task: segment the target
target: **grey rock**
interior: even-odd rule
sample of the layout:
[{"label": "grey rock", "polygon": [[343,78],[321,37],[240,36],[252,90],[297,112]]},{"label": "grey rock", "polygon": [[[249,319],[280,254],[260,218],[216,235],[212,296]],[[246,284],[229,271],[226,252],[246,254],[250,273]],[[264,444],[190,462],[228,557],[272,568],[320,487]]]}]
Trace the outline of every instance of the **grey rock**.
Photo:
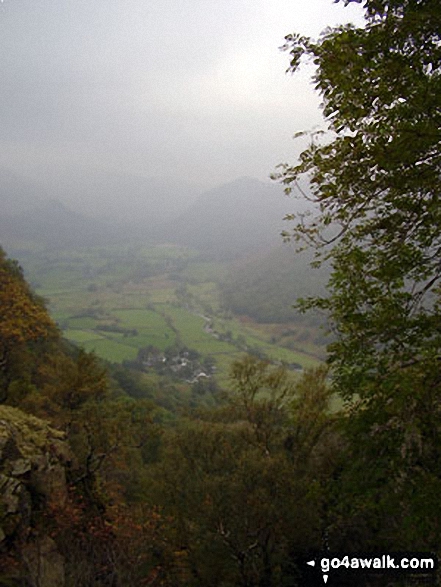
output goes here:
[{"label": "grey rock", "polygon": [[[45,421],[26,414],[16,408],[0,405],[0,554],[12,551],[20,564],[20,568],[15,570],[14,581],[18,576],[26,579],[26,584],[34,587],[64,587],[65,581],[64,560],[52,538],[47,535],[45,527],[37,522],[45,508],[52,503],[61,504],[67,499],[66,465],[72,461],[70,450],[63,433],[53,428]],[[34,513],[35,506],[38,511]]]}]

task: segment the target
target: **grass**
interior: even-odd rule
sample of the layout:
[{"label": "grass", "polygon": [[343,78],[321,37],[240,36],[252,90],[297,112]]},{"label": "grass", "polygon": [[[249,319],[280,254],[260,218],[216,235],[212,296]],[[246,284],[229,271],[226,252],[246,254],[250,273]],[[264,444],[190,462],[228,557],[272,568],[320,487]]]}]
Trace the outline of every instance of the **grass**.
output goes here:
[{"label": "grass", "polygon": [[134,360],[137,355],[137,349],[113,340],[105,339],[100,340],[92,340],[87,342],[82,345],[87,351],[93,351],[100,357],[114,363],[121,363],[125,360]]},{"label": "grass", "polygon": [[[218,382],[227,385],[232,362],[242,357],[246,349],[258,351],[272,360],[300,364],[305,368],[317,365],[319,353],[310,338],[294,350],[282,347],[273,340],[283,341],[280,331],[289,326],[256,324],[251,321],[225,315],[221,307],[217,281],[226,268],[225,264],[199,262],[196,252],[172,246],[114,247],[43,253],[37,250],[31,258],[27,270],[27,277],[34,283],[38,284],[37,293],[49,300],[49,309],[53,317],[63,326],[66,338],[103,358],[113,362],[135,359],[140,348],[151,345],[163,350],[178,342],[197,351],[203,356],[211,356],[216,360]],[[136,273],[137,267],[149,266],[148,276],[143,279]],[[210,317],[215,333],[205,331],[207,321],[203,316]],[[112,326],[127,330],[123,332],[102,330],[103,326]],[[188,293],[188,300],[181,290],[184,284]]]},{"label": "grass", "polygon": [[77,318],[68,318],[66,322],[69,329],[94,329],[99,323],[99,321],[93,318],[89,317],[79,317]]},{"label": "grass", "polygon": [[146,309],[115,309],[112,313],[118,320],[121,325],[128,328],[148,328],[153,330],[156,329],[164,329],[166,325],[164,318],[154,311]]},{"label": "grass", "polygon": [[76,329],[67,329],[62,332],[67,339],[80,345],[90,342],[97,341],[104,338],[99,334],[95,332],[86,330]]},{"label": "grass", "polygon": [[218,280],[223,278],[228,272],[228,267],[226,263],[203,262],[199,262],[195,261],[188,266],[183,272],[183,276],[186,280],[195,281],[199,283],[218,281]]},{"label": "grass", "polygon": [[174,332],[167,329],[165,331],[161,331],[146,333],[141,332],[138,336],[129,336],[125,338],[123,336],[121,342],[126,345],[139,349],[148,346],[154,346],[163,351],[174,344],[176,340]]}]

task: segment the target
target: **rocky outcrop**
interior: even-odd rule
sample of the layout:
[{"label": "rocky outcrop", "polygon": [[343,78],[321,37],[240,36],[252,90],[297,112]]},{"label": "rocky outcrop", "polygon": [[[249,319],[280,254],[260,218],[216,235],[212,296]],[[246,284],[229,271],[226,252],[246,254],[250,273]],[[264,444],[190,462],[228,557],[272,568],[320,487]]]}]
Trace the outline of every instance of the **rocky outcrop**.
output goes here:
[{"label": "rocky outcrop", "polygon": [[7,580],[31,587],[64,587],[64,562],[46,528],[44,521],[52,503],[60,505],[67,499],[66,467],[73,460],[63,433],[50,427],[48,423],[12,407],[1,405],[0,410],[0,580]]}]

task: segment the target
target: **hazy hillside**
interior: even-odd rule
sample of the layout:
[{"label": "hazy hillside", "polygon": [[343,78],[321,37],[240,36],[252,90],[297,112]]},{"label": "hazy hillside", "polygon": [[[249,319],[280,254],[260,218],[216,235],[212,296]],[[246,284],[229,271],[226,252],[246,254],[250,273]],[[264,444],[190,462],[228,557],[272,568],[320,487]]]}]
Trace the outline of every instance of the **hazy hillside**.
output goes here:
[{"label": "hazy hillside", "polygon": [[55,178],[51,175],[40,179],[50,194],[81,213],[108,220],[135,224],[140,225],[146,222],[157,225],[171,220],[183,212],[199,197],[200,191],[197,187],[182,181],[170,179],[166,177],[145,177],[124,173],[85,169],[65,170]]},{"label": "hazy hillside", "polygon": [[1,167],[0,172],[0,219],[1,241],[10,251],[23,243],[37,243],[62,248],[66,246],[90,246],[137,239],[145,242],[155,238],[160,241],[168,241],[169,223],[199,197],[199,190],[183,183],[162,178],[144,178],[130,175],[95,171],[71,171],[61,170],[57,178],[49,174],[34,181]]},{"label": "hazy hillside", "polygon": [[173,235],[173,241],[198,248],[218,257],[228,257],[233,258],[276,245],[281,242],[280,232],[286,227],[283,219],[285,214],[292,211],[293,201],[285,197],[280,186],[264,183],[252,178],[240,178],[230,183],[223,185],[204,194],[185,212],[179,217]]},{"label": "hazy hillside", "polygon": [[8,215],[4,214],[0,215],[0,224],[1,244],[12,250],[20,249],[23,244],[29,245],[33,243],[61,249],[65,247],[76,246],[87,246],[102,245],[122,241],[125,237],[121,228],[105,222],[89,218],[72,210],[57,200],[46,200],[20,213]]},{"label": "hazy hillside", "polygon": [[[237,262],[233,267],[229,275],[222,285],[224,301],[226,305],[236,313],[247,315],[261,322],[281,322],[293,320],[299,313],[291,307],[297,298],[323,294],[328,275],[328,269],[324,267],[317,269],[310,268],[311,253],[306,252],[296,253],[294,247],[286,245],[273,249],[265,254]],[[307,320],[311,320],[310,312]]]},{"label": "hazy hillside", "polygon": [[200,193],[200,188],[184,182],[163,177],[143,177],[131,174],[85,169],[59,169],[56,174],[48,173],[39,175],[32,180],[4,168],[0,168],[0,203],[3,214],[14,214],[26,211],[48,199],[60,201],[71,209],[88,216],[114,221],[139,224],[149,222],[162,224],[179,215],[198,199]]},{"label": "hazy hillside", "polygon": [[27,179],[5,168],[0,167],[0,203],[1,215],[12,215],[20,213],[34,207],[42,202],[49,197],[47,192],[43,186],[37,183]]},{"label": "hazy hillside", "polygon": [[287,227],[283,217],[300,204],[287,198],[279,185],[263,183],[253,178],[241,178],[200,195],[198,189],[187,184],[161,178],[144,178],[125,174],[96,172],[79,173],[63,172],[55,179],[50,176],[35,183],[3,169],[0,175],[0,193],[2,241],[9,249],[21,241],[36,242],[52,246],[91,245],[130,240],[168,242],[197,248],[213,258],[234,259],[277,246],[281,241],[280,232]]}]

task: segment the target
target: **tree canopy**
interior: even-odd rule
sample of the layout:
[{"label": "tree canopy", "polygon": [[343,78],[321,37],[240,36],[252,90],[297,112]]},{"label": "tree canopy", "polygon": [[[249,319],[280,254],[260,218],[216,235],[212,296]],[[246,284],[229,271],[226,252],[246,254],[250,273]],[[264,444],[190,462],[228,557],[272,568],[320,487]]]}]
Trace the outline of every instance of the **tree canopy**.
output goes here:
[{"label": "tree canopy", "polygon": [[[431,0],[365,0],[365,25],[358,28],[350,24],[326,30],[317,41],[295,34],[287,36],[284,48],[291,53],[290,72],[296,72],[305,57],[312,60],[316,68],[313,81],[323,100],[322,107],[328,127],[323,140],[311,132],[310,143],[295,165],[282,165],[277,175],[289,191],[302,191],[298,180],[303,176],[309,180],[316,213],[288,217],[297,222],[290,237],[314,246],[319,257],[329,259],[333,269],[329,284],[329,297],[303,301],[303,308],[316,307],[327,309],[336,340],[329,348],[335,390],[352,405],[350,429],[354,435],[354,449],[366,467],[376,459],[376,470],[382,471],[358,482],[371,496],[389,484],[389,488],[417,486],[422,475],[433,480],[438,476],[437,454],[441,443],[441,384],[439,362],[441,356],[440,301],[441,257],[440,157],[441,127],[441,16],[438,2]],[[389,468],[389,481],[384,477]]]},{"label": "tree canopy", "polygon": [[30,343],[51,338],[57,335],[56,326],[47,313],[42,302],[31,290],[23,277],[22,271],[17,263],[6,258],[4,251],[0,247],[0,306],[1,310],[0,317],[0,391],[7,387],[10,377],[12,354],[17,352]]},{"label": "tree canopy", "polygon": [[319,214],[311,219],[301,216],[294,231],[295,238],[304,239],[320,248],[331,241],[334,246],[323,253],[332,259],[334,271],[330,282],[331,298],[313,302],[329,309],[339,340],[333,348],[332,357],[341,392],[348,398],[355,392],[354,383],[380,372],[383,367],[406,367],[438,358],[440,345],[438,291],[441,274],[441,210],[439,203],[441,120],[441,67],[440,19],[436,2],[367,2],[366,7],[366,24],[363,29],[348,25],[326,31],[317,42],[295,34],[288,36],[286,46],[292,55],[290,71],[298,69],[302,55],[311,56],[317,67],[314,81],[323,98],[323,110],[334,140],[319,145],[314,138],[296,166],[284,165],[278,176],[290,191],[303,173],[309,177],[314,201],[318,204]]}]

